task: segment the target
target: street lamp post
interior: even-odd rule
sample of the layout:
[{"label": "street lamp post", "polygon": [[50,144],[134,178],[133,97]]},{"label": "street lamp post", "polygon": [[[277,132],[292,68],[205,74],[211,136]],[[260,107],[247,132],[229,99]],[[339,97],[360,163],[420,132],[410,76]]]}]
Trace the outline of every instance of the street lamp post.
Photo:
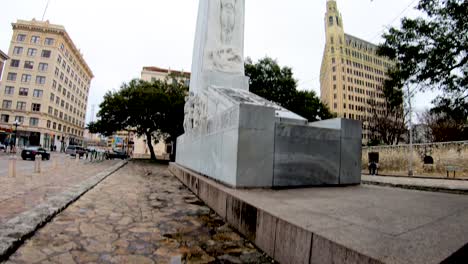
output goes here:
[{"label": "street lamp post", "polygon": [[13,124],[15,127],[15,136],[13,144],[15,152],[16,152],[16,146],[17,136],[18,130],[18,126],[22,124],[17,120],[15,120]]}]

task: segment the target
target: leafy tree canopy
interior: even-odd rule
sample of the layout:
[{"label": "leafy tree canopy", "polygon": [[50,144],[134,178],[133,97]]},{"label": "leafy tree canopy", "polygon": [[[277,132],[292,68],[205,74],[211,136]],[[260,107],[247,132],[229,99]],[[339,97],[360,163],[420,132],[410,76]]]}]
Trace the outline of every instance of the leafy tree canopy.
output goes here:
[{"label": "leafy tree canopy", "polygon": [[468,85],[468,16],[468,1],[464,0],[420,0],[417,9],[425,14],[425,17],[416,19],[404,18],[402,22],[401,29],[391,28],[388,33],[383,35],[385,41],[379,48],[379,55],[387,56],[397,62],[398,75],[399,81],[408,81],[419,84],[423,84],[427,87],[440,88],[449,93],[465,92]]},{"label": "leafy tree canopy", "polygon": [[254,64],[250,58],[246,58],[245,69],[245,73],[250,79],[250,91],[266,99],[277,103],[283,107],[300,115],[309,120],[309,122],[326,119],[335,117],[329,110],[327,106],[323,104],[313,91],[297,91],[297,82],[293,77],[293,73],[291,67],[282,67],[273,59],[266,57]]},{"label": "leafy tree canopy", "polygon": [[172,80],[148,82],[136,79],[122,85],[119,91],[108,92],[104,97],[104,101],[100,105],[100,109],[97,122],[89,124],[88,127],[92,133],[100,133],[108,136],[120,130],[130,130],[135,132],[139,136],[145,136],[151,153],[151,157],[155,159],[154,151],[150,142],[161,140],[174,140],[183,133],[184,106],[187,89],[182,81],[173,78]]}]

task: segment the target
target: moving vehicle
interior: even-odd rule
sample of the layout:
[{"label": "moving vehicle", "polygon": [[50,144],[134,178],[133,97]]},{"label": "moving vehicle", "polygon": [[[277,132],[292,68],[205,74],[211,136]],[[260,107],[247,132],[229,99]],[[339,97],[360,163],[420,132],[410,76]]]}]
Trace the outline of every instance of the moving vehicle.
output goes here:
[{"label": "moving vehicle", "polygon": [[78,157],[83,157],[87,151],[82,147],[75,145],[70,145],[66,148],[65,153],[67,154],[75,157],[77,153],[80,156]]},{"label": "moving vehicle", "polygon": [[126,152],[122,150],[115,149],[107,153],[107,159],[127,159],[128,157],[128,156]]},{"label": "moving vehicle", "polygon": [[41,159],[44,160],[49,160],[50,158],[50,153],[47,153],[47,152],[44,148],[40,147],[36,147],[32,146],[34,147],[28,147],[22,150],[21,155],[22,159],[24,160],[28,159],[35,160],[36,156],[37,155],[41,155]]}]

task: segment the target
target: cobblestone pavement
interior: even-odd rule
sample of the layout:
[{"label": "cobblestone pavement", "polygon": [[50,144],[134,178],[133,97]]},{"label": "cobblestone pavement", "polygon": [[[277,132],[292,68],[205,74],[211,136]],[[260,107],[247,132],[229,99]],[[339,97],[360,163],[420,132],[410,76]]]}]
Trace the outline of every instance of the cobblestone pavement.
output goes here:
[{"label": "cobblestone pavement", "polygon": [[167,166],[153,165],[146,162],[132,162],[109,177],[74,203],[38,232],[12,255],[8,263],[269,263],[274,262],[233,230],[167,171]]},{"label": "cobblestone pavement", "polygon": [[[105,169],[119,162],[116,160],[105,161],[97,163],[91,163],[80,159],[79,163],[65,155],[53,153],[49,161],[41,162],[42,172],[39,174],[34,173],[34,161],[29,161],[17,160],[17,176],[14,178],[9,177],[8,172],[0,173],[0,225],[17,215],[32,208],[52,196],[91,177]],[[8,162],[4,160],[4,164],[8,164]]]}]

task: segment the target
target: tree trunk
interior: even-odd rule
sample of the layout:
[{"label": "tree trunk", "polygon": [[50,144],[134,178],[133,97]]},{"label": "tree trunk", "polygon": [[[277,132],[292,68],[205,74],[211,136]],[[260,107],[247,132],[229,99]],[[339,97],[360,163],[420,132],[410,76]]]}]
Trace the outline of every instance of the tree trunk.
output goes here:
[{"label": "tree trunk", "polygon": [[146,139],[148,147],[150,151],[151,156],[151,160],[157,160],[152,144],[152,138],[151,133],[147,132],[144,134],[146,135]]}]

